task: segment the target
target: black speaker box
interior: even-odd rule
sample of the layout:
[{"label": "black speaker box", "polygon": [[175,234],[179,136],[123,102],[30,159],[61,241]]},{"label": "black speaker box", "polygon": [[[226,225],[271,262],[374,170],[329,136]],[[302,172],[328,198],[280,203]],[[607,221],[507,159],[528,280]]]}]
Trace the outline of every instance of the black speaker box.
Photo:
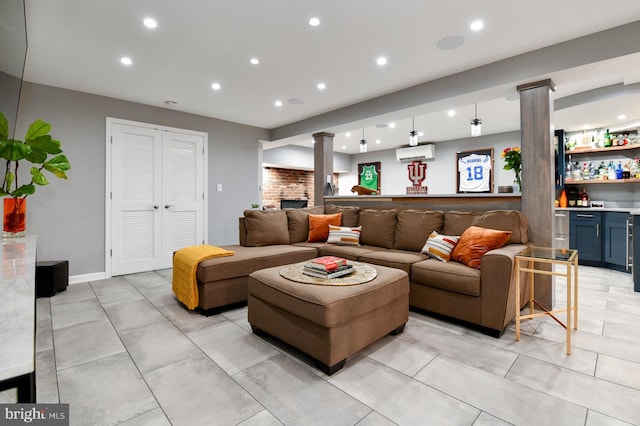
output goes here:
[{"label": "black speaker box", "polygon": [[35,277],[36,287],[36,297],[50,297],[54,295],[58,292],[65,291],[68,285],[68,261],[64,260],[65,261],[40,261],[36,262],[36,273]]}]

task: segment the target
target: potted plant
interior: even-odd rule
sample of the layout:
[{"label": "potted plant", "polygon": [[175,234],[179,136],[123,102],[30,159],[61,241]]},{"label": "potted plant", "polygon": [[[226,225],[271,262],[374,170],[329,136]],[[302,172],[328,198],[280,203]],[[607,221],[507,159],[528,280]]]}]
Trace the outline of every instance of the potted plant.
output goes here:
[{"label": "potted plant", "polygon": [[[6,169],[0,185],[0,196],[4,196],[4,236],[19,236],[24,235],[25,229],[26,207],[26,197],[35,193],[37,185],[41,186],[50,184],[44,172],[47,171],[57,178],[67,179],[66,173],[70,168],[70,164],[66,156],[62,154],[60,141],[53,139],[49,133],[51,129],[51,125],[39,119],[30,125],[23,141],[9,138],[8,122],[4,114],[0,111],[0,158],[6,160]],[[30,167],[31,180],[27,183],[20,183],[19,172],[25,165]]]}]

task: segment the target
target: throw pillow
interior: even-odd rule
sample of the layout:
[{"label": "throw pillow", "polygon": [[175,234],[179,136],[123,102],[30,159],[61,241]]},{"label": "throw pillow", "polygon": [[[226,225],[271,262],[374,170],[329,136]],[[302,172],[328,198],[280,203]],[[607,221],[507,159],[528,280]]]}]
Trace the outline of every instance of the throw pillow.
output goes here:
[{"label": "throw pillow", "polygon": [[452,236],[439,234],[433,230],[429,236],[421,252],[437,259],[444,262],[450,261],[451,253],[461,237],[457,236]]},{"label": "throw pillow", "polygon": [[341,226],[340,225],[342,218],[342,213],[335,213],[337,214],[325,215],[317,215],[309,214],[309,232],[307,242],[326,242],[329,235],[329,225]]},{"label": "throw pillow", "polygon": [[258,210],[245,210],[244,215],[244,222],[247,233],[246,242],[248,247],[257,247],[261,246],[289,244],[290,240],[287,223],[287,216],[285,212],[280,210],[276,211]]},{"label": "throw pillow", "polygon": [[475,226],[469,226],[462,234],[458,243],[455,247],[451,255],[451,259],[464,264],[469,267],[476,269],[480,269],[481,261],[482,257],[489,251],[502,247],[508,241],[511,236],[512,232],[483,228]]},{"label": "throw pillow", "polygon": [[329,235],[326,243],[340,245],[347,245],[360,246],[360,237],[362,228],[361,226],[355,227],[344,227],[329,225]]}]

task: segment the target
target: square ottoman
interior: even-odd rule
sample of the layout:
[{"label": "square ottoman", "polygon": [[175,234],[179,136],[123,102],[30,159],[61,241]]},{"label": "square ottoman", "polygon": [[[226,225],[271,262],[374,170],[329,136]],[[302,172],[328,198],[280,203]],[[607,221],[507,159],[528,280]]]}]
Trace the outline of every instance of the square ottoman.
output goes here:
[{"label": "square ottoman", "polygon": [[373,280],[361,284],[336,286],[301,283],[283,277],[280,273],[282,266],[264,269],[251,273],[248,282],[248,320],[255,334],[267,333],[302,351],[313,358],[317,367],[329,375],[343,367],[347,358],[388,334],[397,334],[403,331],[404,325],[408,321],[409,301],[409,285],[407,273],[398,269],[369,265],[377,269],[377,275]]}]

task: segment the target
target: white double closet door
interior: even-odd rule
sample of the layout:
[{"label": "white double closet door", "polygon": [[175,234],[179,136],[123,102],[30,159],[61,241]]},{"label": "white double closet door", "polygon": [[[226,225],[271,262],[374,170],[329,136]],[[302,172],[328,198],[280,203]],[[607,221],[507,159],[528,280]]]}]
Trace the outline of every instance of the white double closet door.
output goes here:
[{"label": "white double closet door", "polygon": [[205,156],[207,134],[115,119],[107,119],[107,160],[111,162],[111,186],[107,191],[107,214],[110,218],[107,223],[108,232],[107,239],[107,273],[110,263],[112,276],[172,267],[172,253],[183,247],[205,243],[205,183],[206,179]]}]

